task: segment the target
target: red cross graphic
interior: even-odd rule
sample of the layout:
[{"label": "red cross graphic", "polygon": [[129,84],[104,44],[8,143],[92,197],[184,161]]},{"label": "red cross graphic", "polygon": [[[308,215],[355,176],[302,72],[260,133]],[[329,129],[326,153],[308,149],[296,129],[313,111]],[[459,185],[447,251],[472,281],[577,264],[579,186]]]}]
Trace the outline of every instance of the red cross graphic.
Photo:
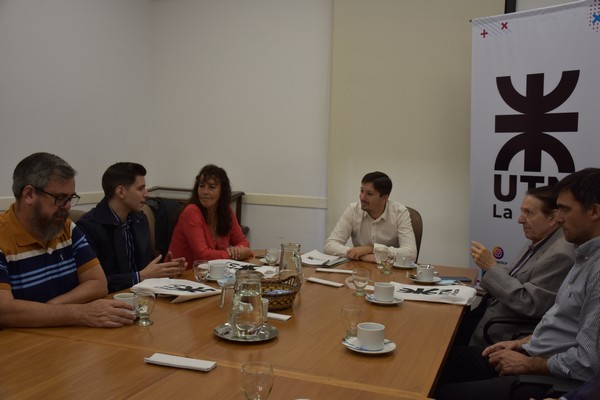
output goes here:
[{"label": "red cross graphic", "polygon": [[508,29],[507,26],[507,22],[502,22],[501,25],[501,30]]},{"label": "red cross graphic", "polygon": [[479,34],[484,38],[485,38],[488,33],[485,29]]}]

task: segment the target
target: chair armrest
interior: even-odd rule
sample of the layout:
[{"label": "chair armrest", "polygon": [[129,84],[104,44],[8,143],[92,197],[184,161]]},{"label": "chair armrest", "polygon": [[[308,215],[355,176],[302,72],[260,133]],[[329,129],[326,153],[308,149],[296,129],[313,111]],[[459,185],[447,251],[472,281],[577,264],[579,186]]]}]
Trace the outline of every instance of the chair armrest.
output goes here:
[{"label": "chair armrest", "polygon": [[488,320],[484,326],[483,333],[485,339],[489,344],[493,344],[494,342],[490,336],[488,330],[494,325],[512,325],[520,327],[520,331],[513,335],[513,339],[532,333],[535,327],[538,323],[539,319],[530,318],[522,317],[495,317]]},{"label": "chair armrest", "polygon": [[520,385],[535,385],[545,387],[547,387],[549,391],[548,393],[554,395],[561,395],[567,393],[580,387],[584,382],[578,380],[554,377],[555,376],[529,375],[519,375],[516,382],[512,386],[516,387]]}]

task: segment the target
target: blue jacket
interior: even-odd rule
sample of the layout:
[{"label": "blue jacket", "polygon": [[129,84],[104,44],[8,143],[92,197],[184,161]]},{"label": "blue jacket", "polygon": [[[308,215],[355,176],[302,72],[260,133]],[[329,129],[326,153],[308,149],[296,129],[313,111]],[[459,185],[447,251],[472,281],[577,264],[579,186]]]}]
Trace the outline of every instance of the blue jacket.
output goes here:
[{"label": "blue jacket", "polygon": [[146,215],[142,212],[135,212],[130,215],[132,219],[131,228],[134,241],[134,255],[136,270],[134,271],[130,268],[124,238],[118,223],[109,207],[107,199],[105,197],[98,205],[79,219],[76,224],[85,234],[89,243],[97,256],[108,280],[108,292],[114,292],[129,288],[139,282],[139,271],[146,267],[153,259],[153,254],[151,246],[149,224]]}]

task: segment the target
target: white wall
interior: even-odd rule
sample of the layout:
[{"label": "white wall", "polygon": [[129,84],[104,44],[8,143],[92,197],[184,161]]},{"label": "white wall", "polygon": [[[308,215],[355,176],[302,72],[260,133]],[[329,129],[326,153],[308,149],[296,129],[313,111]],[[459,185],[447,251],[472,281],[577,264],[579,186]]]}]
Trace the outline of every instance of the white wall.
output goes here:
[{"label": "white wall", "polygon": [[249,240],[254,248],[264,248],[285,241],[301,242],[304,249],[321,248],[325,237],[325,204],[332,4],[330,0],[6,0],[0,1],[0,126],[3,144],[0,154],[0,195],[3,205],[10,203],[11,174],[18,160],[35,151],[50,151],[61,155],[79,171],[77,192],[99,191],[101,173],[113,162],[124,160],[139,161],[148,168],[148,185],[191,187],[195,175],[204,164],[211,162],[223,166],[229,173],[234,189],[247,192],[243,223],[251,227]]},{"label": "white wall", "polygon": [[[243,223],[250,227],[249,241],[254,248],[272,247],[284,241],[300,242],[305,250],[322,247],[325,235],[325,208],[329,88],[330,48],[332,9],[331,1],[315,0],[227,0],[155,0],[154,53],[155,108],[151,156],[154,160],[152,174],[156,181],[176,186],[191,187],[195,176],[205,163],[214,163],[226,169],[235,189],[260,196],[247,196],[243,212]],[[307,207],[280,207],[262,204],[274,197],[291,206],[302,204],[289,196],[314,199]]]},{"label": "white wall", "polygon": [[[348,202],[355,200],[363,173],[380,168],[391,175],[395,185],[392,197],[421,210],[425,223],[421,261],[466,265],[468,239],[468,161],[470,61],[470,18],[502,13],[504,0],[404,1],[380,0],[335,1],[318,0],[0,0],[0,137],[0,200],[9,201],[12,169],[20,159],[34,151],[52,151],[64,157],[79,171],[78,192],[100,191],[100,177],[107,165],[119,160],[139,161],[149,169],[148,184],[190,187],[195,173],[209,161],[226,167],[235,189],[247,192],[243,223],[251,227],[250,241],[254,248],[264,248],[285,241],[300,241],[304,250],[318,248]],[[344,56],[331,64],[333,31],[333,57]],[[329,227],[325,227],[326,200]],[[333,94],[329,104],[330,83]]]},{"label": "white wall", "polygon": [[151,102],[152,22],[150,4],[145,0],[1,0],[0,5],[0,197],[11,196],[12,173],[19,160],[36,151],[47,151],[57,153],[71,163],[78,172],[77,191],[82,192],[100,190],[100,177],[105,168],[113,162],[124,159],[148,163],[145,137],[149,135],[151,124],[149,119]]},{"label": "white wall", "polygon": [[422,214],[424,229],[419,261],[449,265],[468,266],[469,224],[469,180],[471,26],[469,19],[502,13],[505,2],[494,0],[432,0],[424,3],[420,0],[394,1],[385,0],[355,1],[336,0],[334,4],[331,123],[329,165],[328,230],[332,228],[348,203],[357,199],[362,176],[367,172],[380,170],[389,174],[394,184],[390,198],[417,209]]},{"label": "white wall", "polygon": [[551,6],[555,5],[564,4],[576,1],[576,0],[569,1],[567,0],[517,0],[516,5],[516,11],[520,11]]}]

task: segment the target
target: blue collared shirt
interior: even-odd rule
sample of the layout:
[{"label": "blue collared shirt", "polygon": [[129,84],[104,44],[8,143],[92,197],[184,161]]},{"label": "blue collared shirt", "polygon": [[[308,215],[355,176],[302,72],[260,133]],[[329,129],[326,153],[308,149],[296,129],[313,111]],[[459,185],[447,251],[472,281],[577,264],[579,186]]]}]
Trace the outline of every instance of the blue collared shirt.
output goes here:
[{"label": "blue collared shirt", "polygon": [[590,381],[600,376],[600,344],[599,340],[600,326],[600,237],[596,237],[583,244],[576,249],[576,257],[574,266],[566,277],[557,294],[555,303],[548,311],[537,326],[528,344],[524,345],[523,349],[533,356],[548,357],[548,369],[554,376]]}]

